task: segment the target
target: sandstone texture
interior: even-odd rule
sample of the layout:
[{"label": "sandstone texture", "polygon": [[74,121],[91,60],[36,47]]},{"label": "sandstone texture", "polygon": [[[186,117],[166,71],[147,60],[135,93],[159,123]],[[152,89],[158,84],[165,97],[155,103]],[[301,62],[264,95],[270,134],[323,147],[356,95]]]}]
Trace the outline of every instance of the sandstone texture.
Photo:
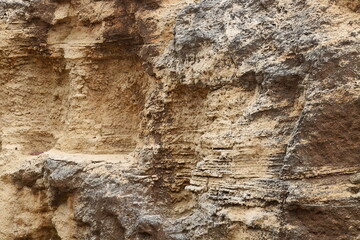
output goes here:
[{"label": "sandstone texture", "polygon": [[284,240],[360,240],[360,0],[42,0],[0,0],[0,209],[0,240],[256,240],[267,239]]}]

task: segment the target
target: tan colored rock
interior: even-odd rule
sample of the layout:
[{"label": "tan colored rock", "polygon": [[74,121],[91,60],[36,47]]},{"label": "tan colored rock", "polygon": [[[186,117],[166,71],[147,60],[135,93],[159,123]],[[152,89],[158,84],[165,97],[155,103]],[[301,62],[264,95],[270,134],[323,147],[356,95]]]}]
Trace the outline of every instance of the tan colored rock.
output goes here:
[{"label": "tan colored rock", "polygon": [[68,240],[155,239],[197,240],[220,239],[236,240],[251,239],[357,239],[360,234],[360,213],[358,177],[360,170],[360,31],[359,1],[337,0],[306,1],[300,0],[159,0],[0,0],[0,205],[3,212],[0,217],[0,239]]}]

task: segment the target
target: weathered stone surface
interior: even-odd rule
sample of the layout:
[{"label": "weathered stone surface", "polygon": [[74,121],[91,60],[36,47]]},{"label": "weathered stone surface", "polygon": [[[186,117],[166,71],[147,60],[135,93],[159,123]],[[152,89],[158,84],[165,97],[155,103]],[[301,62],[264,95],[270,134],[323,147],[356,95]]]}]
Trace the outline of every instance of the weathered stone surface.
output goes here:
[{"label": "weathered stone surface", "polygon": [[10,0],[0,2],[0,173],[1,179],[0,206],[3,211],[0,221],[0,239],[70,239],[102,240],[113,239],[227,239],[231,240],[254,239],[359,239],[360,231],[360,24],[360,1],[338,0],[199,0]]}]

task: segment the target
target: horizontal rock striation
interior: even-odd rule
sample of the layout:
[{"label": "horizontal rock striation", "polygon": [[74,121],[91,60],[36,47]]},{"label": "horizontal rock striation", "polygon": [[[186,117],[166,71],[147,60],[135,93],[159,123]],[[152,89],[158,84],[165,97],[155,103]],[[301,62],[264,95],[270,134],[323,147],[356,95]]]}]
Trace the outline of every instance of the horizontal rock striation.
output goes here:
[{"label": "horizontal rock striation", "polygon": [[165,239],[184,240],[226,239],[230,240],[261,239],[289,239],[359,240],[360,231],[360,2],[344,0],[199,0],[18,0],[0,1],[0,182],[0,205],[4,212],[0,219],[0,240],[74,240]]}]

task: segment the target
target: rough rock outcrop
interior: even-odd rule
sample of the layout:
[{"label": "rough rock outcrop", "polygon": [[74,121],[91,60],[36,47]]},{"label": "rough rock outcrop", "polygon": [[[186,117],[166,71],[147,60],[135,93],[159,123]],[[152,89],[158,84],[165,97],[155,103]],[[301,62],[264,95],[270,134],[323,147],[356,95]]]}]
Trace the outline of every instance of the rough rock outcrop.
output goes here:
[{"label": "rough rock outcrop", "polygon": [[0,159],[1,193],[0,240],[42,239],[83,240],[140,239],[204,239],[316,239],[359,240],[360,233],[360,0],[199,0],[0,0]]}]

